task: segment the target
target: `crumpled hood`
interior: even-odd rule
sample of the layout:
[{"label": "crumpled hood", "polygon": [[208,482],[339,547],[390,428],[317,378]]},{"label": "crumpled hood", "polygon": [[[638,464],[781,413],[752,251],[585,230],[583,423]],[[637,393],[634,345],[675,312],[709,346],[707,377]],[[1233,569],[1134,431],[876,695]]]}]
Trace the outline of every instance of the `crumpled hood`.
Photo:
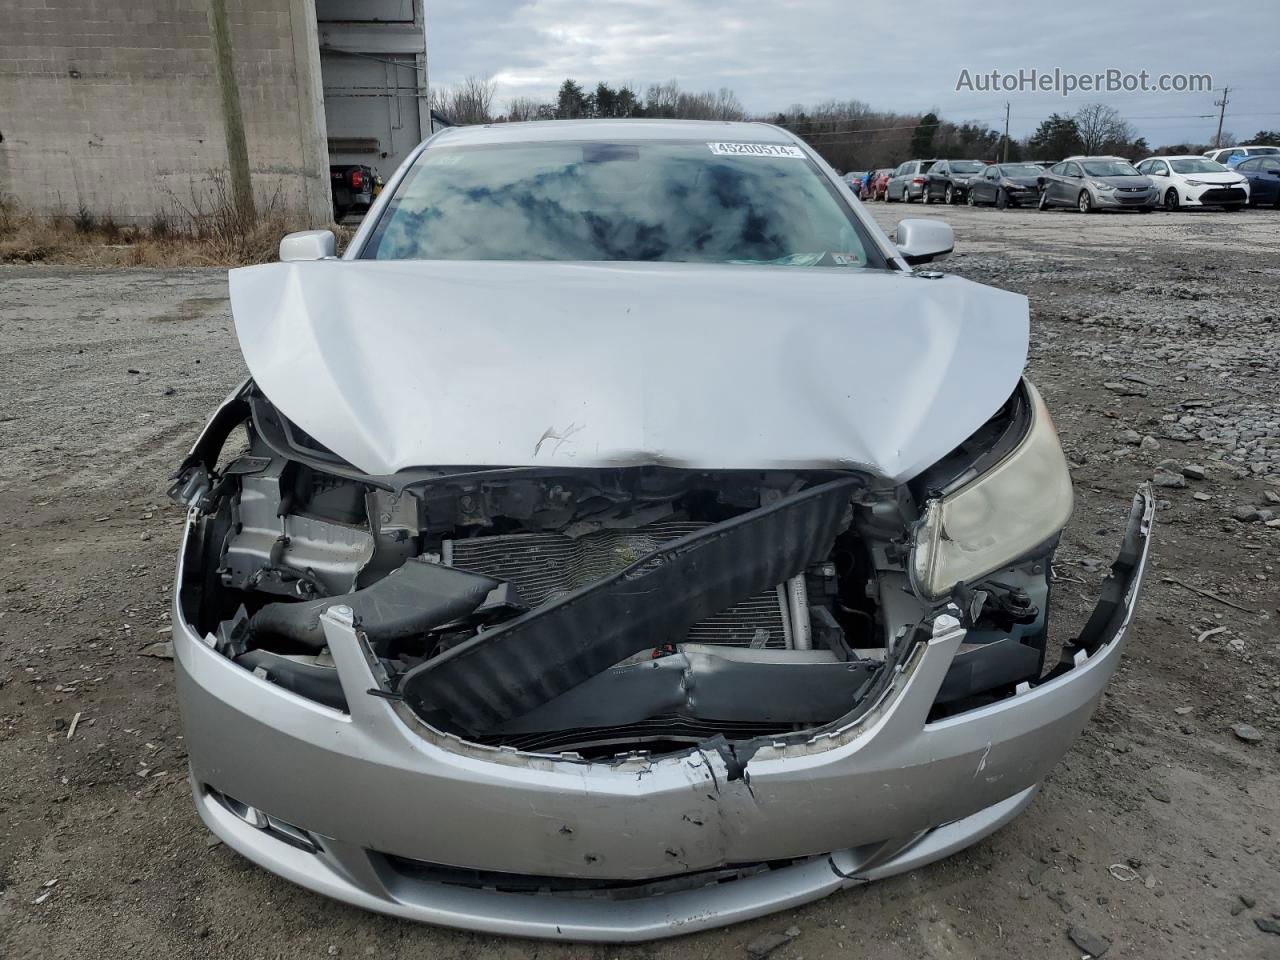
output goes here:
[{"label": "crumpled hood", "polygon": [[895,272],[734,265],[334,260],[269,264],[230,271],[230,292],[237,334],[252,377],[280,411],[325,446],[369,474],[386,474],[414,466],[526,466],[606,467],[650,464],[711,469],[858,467],[901,482],[932,464],[975,430],[1008,398],[1023,371],[1028,343],[1027,299],[954,277],[928,279]]}]

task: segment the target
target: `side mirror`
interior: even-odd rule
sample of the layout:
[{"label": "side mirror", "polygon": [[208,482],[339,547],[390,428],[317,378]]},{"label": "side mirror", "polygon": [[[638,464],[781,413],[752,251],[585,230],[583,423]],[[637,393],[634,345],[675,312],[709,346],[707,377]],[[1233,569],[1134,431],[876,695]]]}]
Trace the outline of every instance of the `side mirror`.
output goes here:
[{"label": "side mirror", "polygon": [[927,219],[904,219],[897,224],[895,235],[895,242],[899,251],[908,264],[916,265],[946,258],[954,250],[954,231],[948,223]]},{"label": "side mirror", "polygon": [[279,258],[281,262],[318,260],[336,257],[336,238],[331,230],[307,230],[288,234],[281,241],[279,247]]}]

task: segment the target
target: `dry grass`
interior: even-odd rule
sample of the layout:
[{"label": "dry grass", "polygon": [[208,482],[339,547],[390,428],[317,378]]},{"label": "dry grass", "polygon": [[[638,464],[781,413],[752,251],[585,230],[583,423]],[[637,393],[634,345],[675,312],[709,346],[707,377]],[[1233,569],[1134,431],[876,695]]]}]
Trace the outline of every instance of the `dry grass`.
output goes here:
[{"label": "dry grass", "polygon": [[[120,225],[108,214],[100,214],[81,206],[72,214],[54,217],[33,216],[0,196],[0,263],[38,263],[101,266],[150,267],[185,266],[238,266],[276,261],[280,239],[291,230],[298,229],[271,202],[266,211],[251,217],[242,216],[217,183],[209,201],[202,205],[184,205],[170,201],[170,210],[157,212],[145,226]],[[330,226],[338,236],[339,251],[346,246],[353,232],[348,228]]]}]

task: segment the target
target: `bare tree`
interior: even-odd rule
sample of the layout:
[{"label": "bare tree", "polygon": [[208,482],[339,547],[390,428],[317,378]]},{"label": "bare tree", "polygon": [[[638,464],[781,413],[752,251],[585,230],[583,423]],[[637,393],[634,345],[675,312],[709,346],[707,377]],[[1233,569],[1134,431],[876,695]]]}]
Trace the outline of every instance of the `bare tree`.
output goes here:
[{"label": "bare tree", "polygon": [[515,97],[508,102],[506,117],[509,121],[528,121],[538,119],[541,112],[546,105],[531,97]]},{"label": "bare tree", "polygon": [[1082,106],[1074,116],[1084,153],[1089,154],[1096,154],[1111,150],[1117,150],[1132,142],[1134,138],[1134,128],[1121,117],[1116,109],[1101,103],[1093,103]]},{"label": "bare tree", "polygon": [[496,91],[496,82],[491,79],[469,76],[457,85],[434,89],[430,99],[431,107],[455,124],[472,124],[489,122],[492,118],[492,106]]}]

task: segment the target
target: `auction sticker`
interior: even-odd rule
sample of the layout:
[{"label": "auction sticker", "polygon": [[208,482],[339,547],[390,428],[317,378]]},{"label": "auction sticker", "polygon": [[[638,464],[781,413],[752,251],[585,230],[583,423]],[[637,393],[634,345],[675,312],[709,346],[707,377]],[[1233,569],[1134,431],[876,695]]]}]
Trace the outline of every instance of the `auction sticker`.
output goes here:
[{"label": "auction sticker", "polygon": [[801,147],[777,144],[711,142],[708,145],[713,154],[722,155],[770,157],[776,157],[798,159],[805,159],[805,154]]}]

